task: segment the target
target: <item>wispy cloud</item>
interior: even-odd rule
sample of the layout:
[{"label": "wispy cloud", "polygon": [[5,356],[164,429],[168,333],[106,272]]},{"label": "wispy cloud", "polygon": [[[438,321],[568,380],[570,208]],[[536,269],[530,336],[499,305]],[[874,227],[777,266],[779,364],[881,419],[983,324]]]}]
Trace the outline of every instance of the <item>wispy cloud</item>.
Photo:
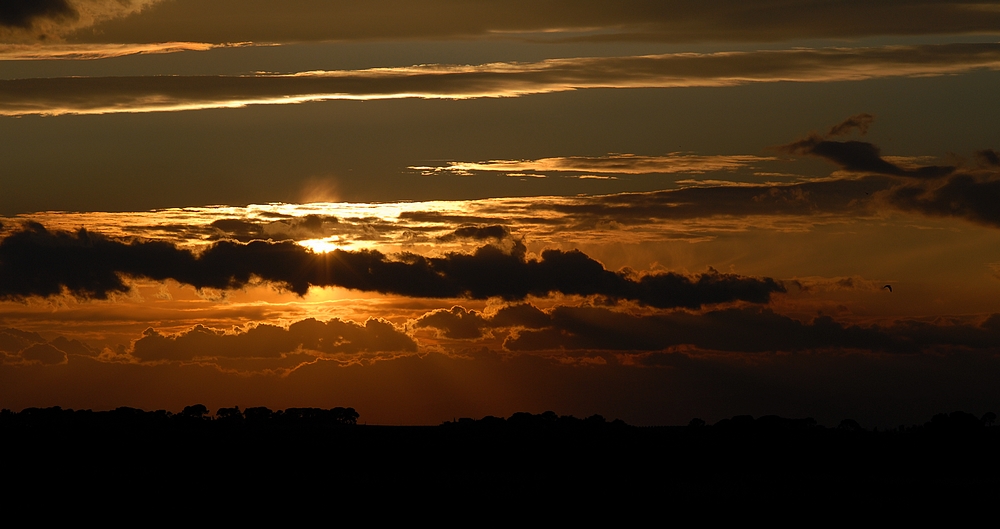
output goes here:
[{"label": "wispy cloud", "polygon": [[[774,157],[761,157],[750,155],[720,155],[710,156],[681,153],[671,153],[663,156],[646,156],[631,154],[614,154],[598,157],[575,156],[543,158],[535,160],[494,160],[479,162],[449,162],[443,166],[411,166],[410,169],[421,171],[425,175],[444,173],[468,175],[476,171],[497,172],[520,172],[527,171],[552,172],[596,173],[600,174],[701,173],[712,171],[730,171],[745,167],[757,162],[774,160]],[[596,178],[592,174],[585,177]]]},{"label": "wispy cloud", "polygon": [[[874,215],[874,193],[890,188],[895,182],[888,177],[872,176],[777,185],[716,183],[708,182],[672,190],[590,196],[536,196],[457,201],[366,203],[266,204],[242,207],[222,206],[121,213],[43,212],[2,219],[10,234],[27,222],[38,222],[54,230],[73,231],[82,225],[111,237],[165,241],[183,248],[201,249],[219,240],[325,241],[325,248],[357,249],[391,247],[415,251],[425,245],[438,249],[466,250],[468,229],[502,225],[514,238],[526,237],[535,244],[559,245],[566,242],[700,240],[753,227],[800,230],[818,222]],[[783,228],[772,226],[774,219],[782,219]]]},{"label": "wispy cloud", "polygon": [[221,47],[237,47],[248,43],[215,44],[188,42],[167,42],[165,43],[135,44],[57,44],[42,46],[23,44],[0,44],[0,61],[41,60],[84,60],[101,59],[140,54],[154,54],[173,53],[185,51],[204,51]]},{"label": "wispy cloud", "polygon": [[802,82],[852,81],[895,76],[925,76],[954,74],[980,69],[1000,69],[1000,43],[863,48],[834,48],[700,54],[690,53],[643,56],[552,59],[531,63],[493,63],[473,66],[455,65],[423,65],[398,68],[229,76],[78,77],[68,78],[21,79],[0,81],[0,115],[40,114],[44,115],[166,111],[239,107],[252,104],[284,104],[336,99],[445,98],[509,97],[590,88],[658,88],[738,85],[747,83],[789,81]]}]

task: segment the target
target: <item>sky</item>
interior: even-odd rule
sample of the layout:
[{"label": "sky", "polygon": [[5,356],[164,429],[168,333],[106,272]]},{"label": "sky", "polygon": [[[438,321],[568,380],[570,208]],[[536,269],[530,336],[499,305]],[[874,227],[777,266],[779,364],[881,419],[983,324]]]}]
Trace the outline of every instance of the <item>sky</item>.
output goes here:
[{"label": "sky", "polygon": [[937,412],[1000,410],[1000,126],[1000,3],[993,1],[609,1],[11,0],[0,5],[0,407],[181,409],[185,406],[354,407],[368,424],[435,424],[457,417],[507,416],[518,411],[604,416],[642,425],[686,424],[694,416],[712,422],[738,414],[812,417],[829,426],[849,417],[868,427],[921,423]]}]

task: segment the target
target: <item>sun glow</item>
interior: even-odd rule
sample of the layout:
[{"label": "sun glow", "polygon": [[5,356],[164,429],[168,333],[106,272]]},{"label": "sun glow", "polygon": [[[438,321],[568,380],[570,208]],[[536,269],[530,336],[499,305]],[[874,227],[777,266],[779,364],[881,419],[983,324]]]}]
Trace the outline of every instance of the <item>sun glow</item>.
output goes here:
[{"label": "sun glow", "polygon": [[340,236],[332,236],[330,237],[297,241],[299,242],[297,243],[311,250],[316,253],[326,253],[340,248]]}]

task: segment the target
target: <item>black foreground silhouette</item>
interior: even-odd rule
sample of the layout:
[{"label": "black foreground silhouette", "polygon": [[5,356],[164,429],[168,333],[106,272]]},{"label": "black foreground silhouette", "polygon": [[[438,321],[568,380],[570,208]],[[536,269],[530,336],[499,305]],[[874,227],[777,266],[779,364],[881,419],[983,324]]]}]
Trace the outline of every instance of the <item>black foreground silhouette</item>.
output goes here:
[{"label": "black foreground silhouette", "polygon": [[280,490],[284,495],[377,494],[441,494],[456,498],[485,497],[541,501],[555,494],[660,502],[766,500],[883,502],[902,499],[995,498],[1000,491],[1000,429],[992,412],[979,417],[963,412],[935,415],[927,424],[869,431],[850,418],[829,429],[810,419],[738,416],[709,425],[697,418],[684,427],[637,427],[596,415],[583,419],[549,413],[516,413],[508,418],[459,419],[436,426],[361,426],[354,408],[292,408],[276,412],[265,408],[221,408],[212,416],[204,405],[192,405],[177,413],[124,408],[99,412],[52,407],[0,412],[0,447],[5,455],[5,479],[28,488],[60,486],[78,490],[92,487],[95,477],[150,493],[166,489],[196,495],[221,490],[251,495]]}]

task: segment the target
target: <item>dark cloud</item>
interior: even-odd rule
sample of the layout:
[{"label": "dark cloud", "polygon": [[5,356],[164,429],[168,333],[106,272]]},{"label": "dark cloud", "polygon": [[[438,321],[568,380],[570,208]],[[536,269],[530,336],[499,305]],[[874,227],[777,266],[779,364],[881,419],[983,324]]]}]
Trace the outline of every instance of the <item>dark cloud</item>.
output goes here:
[{"label": "dark cloud", "polygon": [[880,148],[871,143],[859,141],[834,141],[825,139],[817,135],[812,135],[804,139],[779,147],[779,150],[793,154],[818,156],[834,162],[845,170],[853,172],[868,173],[919,178],[935,178],[945,176],[955,171],[957,167],[951,166],[926,166],[909,169],[887,161],[882,157]]},{"label": "dark cloud", "polygon": [[476,311],[470,311],[458,306],[449,309],[442,309],[433,311],[419,318],[415,323],[416,328],[432,327],[441,330],[446,337],[457,339],[474,339],[482,336],[482,329],[490,327],[490,323]]},{"label": "dark cloud", "polygon": [[46,342],[41,336],[36,333],[10,328],[0,328],[0,352],[16,353],[32,344],[41,343]]},{"label": "dark cloud", "polygon": [[[823,157],[839,165],[845,170],[862,173],[872,173],[906,178],[905,182],[892,184],[881,195],[884,203],[899,209],[931,216],[959,218],[994,227],[1000,227],[1000,210],[996,206],[1000,201],[1000,174],[992,168],[1000,166],[1000,156],[992,149],[979,150],[975,154],[980,167],[971,169],[958,166],[943,166],[933,165],[908,168],[893,163],[882,157],[880,149],[872,143],[857,141],[833,141],[813,133],[806,138],[778,148],[786,152]],[[864,132],[871,121],[871,115],[859,114],[830,129],[830,135],[841,134],[855,127]]]},{"label": "dark cloud", "polygon": [[898,343],[879,332],[879,328],[865,328],[841,325],[828,317],[820,317],[809,325],[768,310],[731,309],[700,314],[676,313],[665,315],[638,316],[602,308],[576,307],[558,307],[551,312],[552,326],[543,330],[525,331],[505,342],[504,347],[513,351],[551,350],[556,349],[589,350],[640,351],[660,350],[679,345],[690,345],[700,349],[739,352],[789,351],[845,347],[868,350],[899,352],[913,352],[917,349],[908,344]]},{"label": "dark cloud", "polygon": [[98,42],[155,42],[178,41],[219,42],[287,42],[345,40],[389,40],[494,37],[512,32],[542,32],[557,40],[566,32],[586,32],[583,36],[571,33],[562,38],[585,40],[646,40],[672,42],[771,41],[798,38],[847,38],[873,35],[940,34],[995,32],[1000,23],[1000,16],[990,1],[932,2],[923,0],[818,2],[807,0],[772,0],[752,2],[724,0],[707,3],[694,0],[487,0],[471,2],[448,0],[373,0],[361,3],[344,0],[286,0],[279,3],[232,0],[176,0],[161,3],[141,15],[102,24],[92,32],[80,32],[75,38]]},{"label": "dark cloud", "polygon": [[636,274],[630,271],[612,272],[580,251],[544,250],[540,259],[528,259],[525,244],[515,241],[509,252],[488,244],[469,254],[451,253],[436,258],[404,253],[391,257],[374,250],[349,251],[337,250],[319,255],[291,242],[252,241],[245,244],[232,241],[219,241],[198,254],[164,242],[114,240],[82,229],[76,232],[49,231],[39,224],[31,223],[0,241],[0,297],[9,299],[57,295],[65,291],[79,297],[102,299],[113,293],[129,291],[124,277],[142,277],[157,280],[171,279],[200,288],[231,289],[261,281],[279,285],[301,295],[312,286],[330,286],[415,297],[444,298],[452,297],[522,299],[530,295],[545,296],[554,293],[586,296],[597,295],[613,300],[631,300],[659,308],[678,307],[698,308],[702,305],[738,301],[766,304],[773,293],[786,291],[782,285],[771,278],[754,278],[710,271],[691,277],[674,273]]},{"label": "dark cloud", "polygon": [[855,325],[838,322],[828,316],[820,316],[807,323],[762,308],[733,308],[697,314],[682,312],[648,315],[634,315],[604,308],[559,306],[548,313],[549,321],[541,330],[523,330],[507,339],[503,347],[512,351],[558,350],[655,351],[677,346],[692,346],[702,350],[755,353],[781,351],[839,350],[843,349],[891,353],[914,353],[939,349],[1000,351],[1000,315],[994,315],[981,323],[928,322],[904,319],[889,325]]},{"label": "dark cloud", "polygon": [[417,345],[410,337],[397,330],[389,323],[382,320],[370,319],[363,325],[338,319],[323,322],[310,318],[291,324],[288,328],[267,324],[260,324],[245,330],[228,333],[198,325],[188,331],[175,335],[163,335],[151,328],[146,330],[141,338],[134,342],[130,354],[142,361],[177,360],[190,360],[198,358],[274,358],[303,349],[328,354],[344,353],[349,354],[376,352],[416,352]]},{"label": "dark cloud", "polygon": [[81,341],[60,336],[48,342],[39,334],[12,328],[0,328],[0,353],[9,353],[13,355],[20,355],[22,359],[47,363],[60,363],[65,359],[67,354],[86,356],[95,356],[99,353]]},{"label": "dark cloud", "polygon": [[263,238],[264,232],[263,227],[260,223],[239,219],[219,219],[211,223],[211,226],[216,229],[221,237],[234,239],[246,242],[251,240]]},{"label": "dark cloud", "polygon": [[399,219],[416,223],[457,224],[469,223],[484,224],[488,224],[496,221],[495,217],[487,215],[482,212],[473,210],[466,215],[450,213],[442,213],[438,211],[404,211],[399,213]]},{"label": "dark cloud", "polygon": [[0,5],[0,26],[23,28],[30,28],[35,20],[39,18],[62,19],[79,17],[77,11],[65,0],[4,0]]},{"label": "dark cloud", "polygon": [[878,291],[882,290],[884,283],[868,279],[865,279],[859,276],[843,277],[821,278],[812,277],[806,278],[800,278],[793,281],[786,281],[785,284],[790,285],[794,284],[798,289],[804,292],[809,291],[863,290],[872,291]]},{"label": "dark cloud", "polygon": [[68,354],[72,354],[84,356],[96,356],[100,352],[78,340],[65,338],[62,335],[48,342],[53,346],[62,351]]},{"label": "dark cloud", "polygon": [[510,231],[506,226],[498,225],[477,225],[475,226],[464,226],[456,229],[451,233],[437,238],[443,242],[449,242],[462,239],[477,240],[479,241],[492,239],[499,240],[506,238],[510,235]]},{"label": "dark cloud", "polygon": [[874,115],[863,113],[851,117],[839,124],[832,127],[827,134],[829,136],[835,136],[849,134],[852,129],[857,129],[861,135],[865,135],[874,120]]},{"label": "dark cloud", "polygon": [[335,224],[339,222],[337,218],[313,214],[277,221],[268,225],[264,231],[284,233],[293,232],[303,232],[309,236],[321,236],[327,234],[324,228],[327,223]]},{"label": "dark cloud", "polygon": [[1000,153],[998,153],[992,149],[986,149],[975,152],[976,156],[979,162],[984,165],[996,167],[1000,167]]},{"label": "dark cloud", "polygon": [[501,328],[513,328],[536,329],[548,327],[552,324],[549,315],[530,304],[518,304],[503,307],[490,317],[484,315],[474,310],[468,310],[460,306],[432,311],[417,319],[414,325],[418,328],[435,328],[441,330],[445,337],[456,339],[474,339],[482,337],[484,329]]},{"label": "dark cloud", "polygon": [[[867,198],[874,193],[891,187],[895,182],[888,177],[870,176],[866,178],[830,180],[771,186],[740,186],[694,187],[643,193],[626,193],[599,196],[549,203],[541,202],[530,207],[537,211],[556,211],[579,223],[589,223],[592,227],[597,221],[610,220],[625,224],[638,224],[670,219],[693,219],[724,215],[731,216],[776,215],[801,216],[870,214],[872,206]],[[560,223],[565,223],[566,219],[558,219]]]},{"label": "dark cloud", "polygon": [[968,174],[957,174],[942,182],[902,185],[894,188],[885,195],[885,200],[894,207],[931,216],[954,217],[993,227],[1000,227],[1000,175],[985,176]]},{"label": "dark cloud", "polygon": [[[125,16],[140,11],[145,7],[161,0],[3,0],[0,4],[0,42],[62,41],[76,30],[90,27],[99,22]],[[90,55],[84,46],[69,54],[69,57],[78,56],[93,58],[101,55]],[[29,51],[24,57],[29,58],[33,56],[45,58],[45,51],[36,56]]]},{"label": "dark cloud", "polygon": [[[154,241],[118,241],[82,229],[74,233],[47,230],[39,224],[29,223],[24,230],[12,234],[0,241],[0,296],[11,299],[33,296],[51,296],[60,294],[63,290],[80,297],[104,299],[110,294],[128,292],[123,276],[147,277],[158,280],[172,279],[201,288],[228,288],[246,285],[255,273],[266,277],[288,275],[274,268],[282,266],[277,260],[300,271],[305,268],[310,256],[294,243],[275,243],[253,242],[246,245],[221,241],[200,256],[166,242]],[[298,292],[305,292],[309,285],[304,280],[288,286]],[[251,265],[248,259],[260,261]]]},{"label": "dark cloud", "polygon": [[[298,240],[329,236],[335,231],[332,227],[343,228],[336,217],[322,215],[310,214],[299,217],[280,218],[269,222],[259,222],[255,220],[234,218],[220,219],[212,222],[211,226],[217,231],[209,237],[214,240],[223,239],[231,239],[246,242],[253,240]],[[336,231],[341,233],[359,230],[351,226]]]},{"label": "dark cloud", "polygon": [[496,327],[517,327],[529,329],[536,329],[548,326],[550,320],[549,315],[530,304],[518,304],[516,305],[508,305],[498,310],[490,319],[491,326]]},{"label": "dark cloud", "polygon": [[20,355],[25,361],[36,362],[43,364],[50,365],[65,363],[67,359],[66,353],[53,345],[46,343],[34,344],[21,351]]}]

